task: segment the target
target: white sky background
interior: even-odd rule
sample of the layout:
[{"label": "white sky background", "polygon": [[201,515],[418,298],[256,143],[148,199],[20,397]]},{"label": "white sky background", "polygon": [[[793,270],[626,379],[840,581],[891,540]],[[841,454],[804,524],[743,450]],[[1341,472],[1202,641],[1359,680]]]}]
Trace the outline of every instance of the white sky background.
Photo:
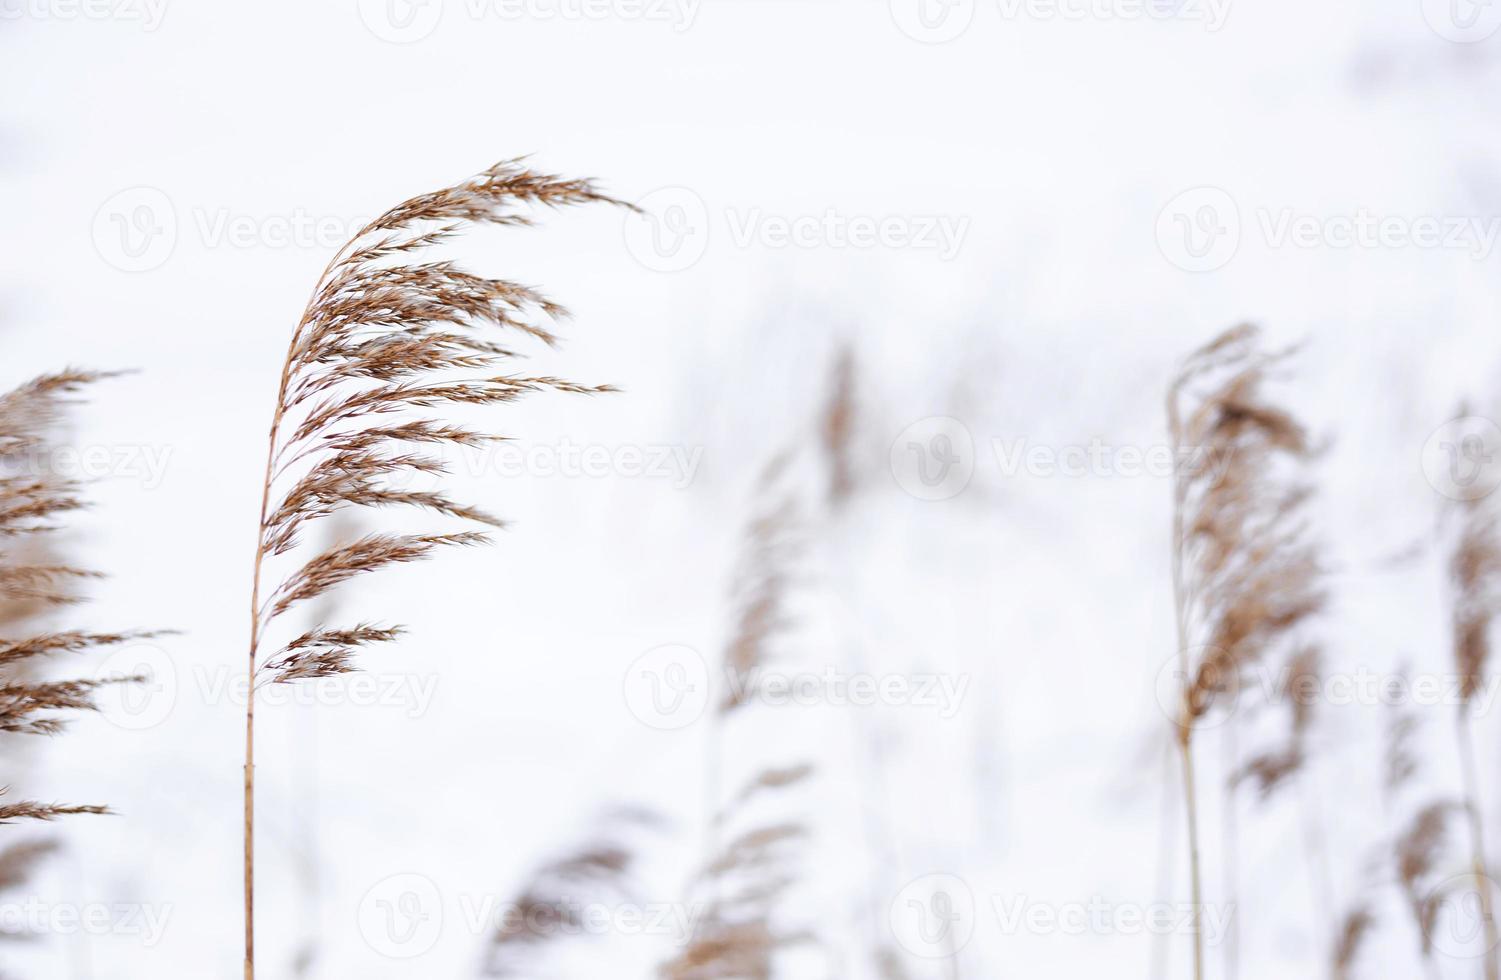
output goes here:
[{"label": "white sky background", "polygon": [[[954,719],[907,707],[862,721],[822,708],[816,738],[786,719],[764,723],[822,768],[807,896],[835,945],[849,944],[867,861],[853,844],[861,724],[888,733],[890,770],[878,809],[901,836],[898,861],[870,877],[886,888],[932,872],[959,875],[984,904],[1153,903],[1161,778],[1154,674],[1174,650],[1167,562],[1168,483],[1159,477],[1004,475],[991,444],[1160,446],[1162,392],[1179,357],[1223,328],[1247,319],[1306,347],[1280,393],[1334,445],[1319,469],[1336,600],[1321,628],[1332,659],[1347,670],[1444,665],[1446,616],[1437,552],[1391,561],[1432,536],[1440,503],[1420,467],[1423,443],[1465,397],[1483,415],[1498,406],[1497,254],[1462,249],[1278,244],[1262,230],[1286,215],[1501,220],[1495,111],[1501,38],[1465,45],[1440,36],[1445,4],[1232,2],[1219,31],[1197,18],[1045,17],[1048,8],[984,0],[949,12],[969,27],[941,44],[914,41],[905,0],[727,0],[584,20],[541,0],[516,17],[445,0],[430,34],[398,45],[379,36],[379,7],[341,0],[233,4],[169,0],[159,23],[124,2],[94,18],[58,0],[1,0],[0,386],[70,364],[141,371],[101,386],[74,432],[79,444],[165,460],[157,480],[133,463],[99,484],[74,537],[81,556],[115,575],[72,621],[82,626],[177,626],[156,657],[176,688],[158,725],[136,731],[85,718],[13,779],[18,796],[111,802],[123,815],[58,825],[68,849],[34,888],[48,902],[142,904],[169,918],[164,934],[52,935],[15,960],[18,975],[43,978],[237,977],[240,966],[240,705],[219,692],[240,671],[251,541],[273,387],[290,330],[336,242],[276,237],[289,219],[351,224],[405,198],[524,152],[552,172],[599,177],[613,194],[685,211],[706,250],[689,268],[663,273],[603,208],[547,216],[539,230],[473,233],[453,249],[473,270],[542,285],[575,312],[563,351],[537,354],[528,367],[628,390],[607,400],[541,398],[491,416],[523,444],[701,448],[695,479],[466,476],[468,497],[516,521],[498,545],[367,580],[345,609],[413,628],[401,646],[369,656],[376,678],[435,682],[431,704],[268,709],[262,716],[260,958],[265,977],[283,977],[305,932],[322,937],[316,978],[473,977],[484,939],[464,921],[474,901],[504,900],[537,862],[569,846],[606,806],[639,801],[670,812],[689,843],[701,793],[701,730],[656,732],[632,717],[621,691],[631,661],[663,643],[717,655],[730,623],[725,594],[759,466],[784,445],[815,452],[810,427],[836,343],[847,338],[860,354],[866,487],[843,527],[820,533],[789,658],[817,663],[854,641],[879,671],[959,673],[974,684]],[[1312,909],[1295,805],[1243,817],[1244,977],[1322,974],[1322,914]],[[1356,707],[1323,718],[1315,771],[1338,901],[1348,900],[1388,824],[1375,794],[1378,712]],[[1153,944],[1143,935],[1005,932],[987,912],[960,962],[966,976],[1147,976]],[[959,418],[976,443],[974,480],[953,500],[917,501],[891,477],[886,453],[906,426],[935,415]],[[362,898],[392,874],[422,874],[441,891],[442,933],[419,960],[386,958],[359,927]],[[1158,218],[1181,193],[1209,186],[1239,209],[1238,248],[1219,269],[1192,273]],[[775,220],[962,221],[958,250],[777,242]],[[144,271],[120,270],[112,214],[142,201],[167,202],[176,245]],[[1365,976],[1416,976],[1409,923],[1393,908]],[[1448,715],[1428,725],[1435,787],[1453,787]],[[787,976],[867,976],[837,956],[788,966]],[[316,900],[296,849],[316,813]],[[1481,732],[1482,772],[1498,779],[1496,731]],[[614,976],[619,960],[562,975]],[[1187,976],[1180,933],[1171,976]]]}]

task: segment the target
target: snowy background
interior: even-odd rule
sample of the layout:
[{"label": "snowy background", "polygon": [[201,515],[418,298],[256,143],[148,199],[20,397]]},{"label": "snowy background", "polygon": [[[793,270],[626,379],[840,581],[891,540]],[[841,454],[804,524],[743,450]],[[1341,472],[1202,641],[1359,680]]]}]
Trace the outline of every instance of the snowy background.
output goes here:
[{"label": "snowy background", "polygon": [[[477,977],[496,907],[624,804],[654,810],[634,902],[671,907],[703,849],[709,719],[653,716],[642,682],[712,674],[733,624],[732,578],[764,465],[785,450],[806,523],[779,667],[946,680],[964,693],[954,704],[752,706],[722,734],[724,792],[765,765],[818,764],[810,784],[767,805],[812,829],[784,915],[822,940],[783,963],[786,977],[871,977],[870,950],[894,944],[912,977],[1188,977],[1188,936],[1070,918],[1080,909],[1178,910],[1188,893],[1158,677],[1175,652],[1168,560],[1169,480],[1120,460],[1077,476],[1010,462],[1020,447],[1063,458],[1093,446],[1152,454],[1164,446],[1163,392],[1183,354],[1236,322],[1261,324],[1271,344],[1305,343],[1276,392],[1325,438],[1317,511],[1335,599],[1316,629],[1335,669],[1351,676],[1448,669],[1441,508],[1423,448],[1468,398],[1472,416],[1501,412],[1501,174],[1495,104],[1501,72],[1501,7],[1415,0],[1026,3],[1009,0],[495,0],[266,0],[1,0],[0,386],[69,364],[140,371],[100,386],[70,435],[99,505],[75,524],[69,547],[112,577],[67,622],[82,627],[174,626],[184,633],[86,666],[153,671],[148,691],[7,762],[3,781],[27,798],[111,803],[121,814],[46,827],[67,849],[6,905],[7,922],[42,934],[0,950],[15,976],[74,979],[239,977],[243,610],[267,423],[285,344],[313,281],[348,229],[391,204],[518,154],[647,206],[651,220],[596,208],[549,215],[538,230],[472,233],[452,249],[474,270],[542,285],[575,312],[562,351],[536,353],[536,369],[626,389],[607,399],[540,398],[489,416],[531,456],[482,459],[460,477],[468,498],[515,521],[498,546],[375,577],[342,600],[345,613],[411,626],[403,644],[368,656],[367,675],[268,705],[260,721],[259,960],[264,977]],[[1321,711],[1304,793],[1239,810],[1238,884],[1227,882],[1215,739],[1204,742],[1211,911],[1238,896],[1241,976],[1324,975],[1336,919],[1368,893],[1383,919],[1356,976],[1418,976],[1418,932],[1392,892],[1386,842],[1409,811],[1382,809],[1380,706],[1358,697]],[[817,427],[838,350],[856,353],[856,494],[840,512],[829,509]],[[536,976],[649,976],[672,936],[584,939]],[[958,957],[935,960],[900,911],[939,884],[959,900]],[[1423,708],[1424,797],[1456,792],[1451,705]],[[904,448],[942,435],[957,465],[943,487],[923,484]],[[1501,805],[1501,735],[1490,712],[1479,727],[1482,776]],[[1442,976],[1479,976],[1471,946],[1440,938]],[[1211,976],[1234,975],[1221,942],[1210,947]],[[591,447],[607,461],[586,471],[565,463]]]}]

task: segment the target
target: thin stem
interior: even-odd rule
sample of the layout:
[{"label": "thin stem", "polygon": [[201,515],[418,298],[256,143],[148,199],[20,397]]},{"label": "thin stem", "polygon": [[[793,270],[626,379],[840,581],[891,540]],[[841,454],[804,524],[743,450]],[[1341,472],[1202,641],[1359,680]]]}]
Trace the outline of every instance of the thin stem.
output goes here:
[{"label": "thin stem", "polygon": [[[254,979],[254,712],[257,688],[256,679],[262,620],[259,597],[262,567],[265,555],[265,526],[269,509],[273,458],[282,414],[280,397],[269,436],[269,445],[260,516],[257,526],[257,540],[250,605],[251,625],[247,669],[248,687],[246,710],[246,733],[244,775],[244,885],[245,948],[244,971],[245,980]],[[284,368],[282,388],[286,386],[287,368]]]},{"label": "thin stem", "polygon": [[[1198,816],[1192,746],[1194,720],[1190,700],[1194,681],[1188,644],[1190,600],[1184,566],[1184,551],[1186,544],[1184,517],[1188,491],[1186,475],[1180,470],[1175,472],[1172,523],[1172,580],[1176,617],[1179,669],[1182,687],[1181,717],[1177,721],[1177,739],[1181,760],[1189,845],[1191,887],[1193,907],[1192,926],[1195,980],[1203,980],[1202,889]],[[1178,406],[1178,389],[1176,385],[1170,392],[1167,405],[1170,430],[1176,450],[1182,445],[1182,429]]]},{"label": "thin stem", "polygon": [[1468,706],[1461,706],[1457,721],[1457,731],[1464,789],[1464,802],[1469,824],[1472,865],[1476,888],[1480,902],[1487,947],[1485,954],[1485,980],[1498,980],[1498,935],[1492,900],[1484,840],[1481,799]]},{"label": "thin stem", "polygon": [[245,929],[244,980],[254,980],[254,775],[254,714],[259,650],[265,621],[260,601],[262,569],[266,555],[266,531],[280,429],[286,413],[286,397],[291,380],[293,351],[308,322],[313,304],[331,270],[353,243],[352,239],[342,247],[329,262],[319,279],[308,307],[299,321],[283,363],[275,411],[268,435],[268,446],[254,560],[250,604],[250,631],[247,661],[247,692],[245,738],[243,840],[244,846],[244,921]]},{"label": "thin stem", "polygon": [[1184,726],[1179,742],[1185,796],[1188,831],[1193,914],[1192,919],[1192,929],[1194,956],[1194,977],[1198,980],[1204,980],[1202,920],[1203,910],[1198,820],[1191,729]]},{"label": "thin stem", "polygon": [[[1159,806],[1159,836],[1157,856],[1158,869],[1157,874],[1156,895],[1159,900],[1168,900],[1176,870],[1176,851],[1172,844],[1176,826],[1176,811],[1173,796],[1173,749],[1171,743],[1163,742],[1162,795]],[[1149,980],[1163,980],[1167,975],[1169,944],[1167,931],[1154,930]]]},{"label": "thin stem", "polygon": [[[1226,779],[1223,784],[1224,808],[1224,831],[1223,851],[1225,890],[1228,905],[1227,933],[1225,939],[1225,975],[1228,980],[1237,980],[1239,973],[1239,960],[1241,929],[1238,898],[1239,876],[1239,821],[1238,798],[1234,782]],[[1238,773],[1240,768],[1237,721],[1233,717],[1227,721],[1224,732],[1225,773]]]}]

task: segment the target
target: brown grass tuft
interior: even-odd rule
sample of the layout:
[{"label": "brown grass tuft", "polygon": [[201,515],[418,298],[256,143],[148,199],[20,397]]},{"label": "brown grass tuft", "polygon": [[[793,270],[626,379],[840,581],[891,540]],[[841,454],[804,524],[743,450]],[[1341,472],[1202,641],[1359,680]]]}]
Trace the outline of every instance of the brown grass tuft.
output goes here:
[{"label": "brown grass tuft", "polygon": [[[0,623],[7,630],[26,626],[43,611],[80,602],[69,586],[101,577],[98,573],[56,560],[48,537],[60,528],[59,519],[86,507],[80,483],[55,473],[46,458],[68,409],[85,388],[113,374],[72,370],[43,376],[0,396],[0,545],[0,604],[6,612]],[[143,631],[111,633],[64,631],[0,638],[0,732],[34,735],[55,735],[63,730],[70,715],[98,709],[94,696],[105,686],[141,680],[136,677],[52,680],[41,677],[41,660],[60,654],[75,655],[163,634]],[[0,804],[0,822],[53,819],[65,815],[109,812],[103,806],[27,803]]]},{"label": "brown grass tuft", "polygon": [[[292,336],[284,362],[271,427],[252,582],[248,668],[252,688],[348,672],[360,648],[394,639],[397,631],[375,627],[319,628],[269,654],[262,649],[268,627],[294,607],[367,572],[428,557],[439,548],[488,541],[483,533],[376,534],[309,558],[261,598],[266,558],[295,552],[308,525],[348,508],[405,507],[460,521],[498,528],[502,522],[439,491],[415,492],[395,487],[392,480],[415,474],[441,478],[447,468],[437,451],[473,448],[497,437],[457,427],[432,414],[455,406],[500,406],[540,391],[592,394],[614,390],[551,377],[501,373],[502,364],[517,356],[509,347],[479,335],[483,327],[554,346],[558,340],[547,325],[567,315],[563,308],[530,286],[471,274],[450,261],[416,261],[415,255],[451,238],[467,223],[514,227],[532,224],[527,208],[603,203],[631,207],[601,193],[592,182],[540,174],[513,160],[501,162],[467,181],[403,201],[360,230],[328,263]],[[253,789],[254,697],[247,704],[245,787],[245,977],[253,978]]]},{"label": "brown grass tuft", "polygon": [[[779,901],[796,880],[798,858],[808,830],[796,821],[753,826],[735,836],[708,861],[696,880],[694,891],[708,896],[707,907],[686,947],[658,972],[662,980],[769,980],[774,956],[781,948],[813,942],[815,937],[807,931],[784,929],[774,921]],[[800,766],[755,776],[735,798],[741,802],[771,787],[783,791],[811,777],[811,767]]]},{"label": "brown grass tuft", "polygon": [[[1244,325],[1226,332],[1189,357],[1168,391],[1167,410],[1170,433],[1180,465],[1174,479],[1172,553],[1182,703],[1176,722],[1188,814],[1188,845],[1194,906],[1202,907],[1202,882],[1192,741],[1196,727],[1224,692],[1236,689],[1244,673],[1286,642],[1297,627],[1323,607],[1322,572],[1315,548],[1305,540],[1304,513],[1310,490],[1290,473],[1314,454],[1307,433],[1291,414],[1267,401],[1263,389],[1273,367],[1287,355],[1261,351],[1256,328]],[[1194,977],[1204,978],[1202,935],[1194,929]],[[1268,760],[1268,776],[1297,768],[1299,758]]]}]

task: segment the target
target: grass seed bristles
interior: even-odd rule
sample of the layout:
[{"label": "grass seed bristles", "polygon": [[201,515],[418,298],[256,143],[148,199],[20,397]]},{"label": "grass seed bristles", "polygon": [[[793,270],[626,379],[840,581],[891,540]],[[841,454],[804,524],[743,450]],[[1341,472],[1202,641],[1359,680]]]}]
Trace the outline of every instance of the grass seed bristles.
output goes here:
[{"label": "grass seed bristles", "polygon": [[1427,805],[1417,812],[1395,842],[1393,853],[1398,883],[1419,934],[1420,950],[1425,969],[1436,977],[1438,972],[1434,957],[1435,950],[1433,941],[1435,917],[1440,908],[1433,900],[1433,876],[1438,862],[1448,842],[1448,822],[1457,805],[1447,801],[1437,801]]},{"label": "grass seed bristles", "polygon": [[[1188,816],[1188,847],[1193,906],[1203,910],[1202,870],[1193,741],[1197,725],[1213,709],[1217,696],[1237,686],[1242,675],[1323,605],[1316,551],[1304,539],[1303,513],[1309,490],[1281,472],[1308,459],[1313,452],[1305,430],[1288,412],[1269,403],[1261,392],[1271,367],[1284,357],[1257,349],[1258,331],[1244,326],[1226,332],[1190,356],[1168,392],[1167,415],[1176,459],[1196,461],[1178,468],[1173,483],[1172,563],[1182,701],[1175,723]],[[1194,977],[1204,980],[1203,938],[1197,915],[1193,932]]]},{"label": "grass seed bristles", "polygon": [[489,978],[533,977],[541,973],[537,960],[542,950],[558,940],[586,933],[582,907],[585,896],[602,896],[614,900],[628,899],[636,888],[632,876],[639,857],[630,837],[635,830],[657,828],[661,822],[655,814],[639,809],[619,809],[606,815],[591,841],[538,868],[508,905],[506,915],[491,936],[480,975]]},{"label": "grass seed bristles", "polygon": [[1491,654],[1490,631],[1496,603],[1501,597],[1501,545],[1496,516],[1482,497],[1461,502],[1458,539],[1448,567],[1454,594],[1452,617],[1454,663],[1462,684],[1456,722],[1456,731],[1472,867],[1486,937],[1485,980],[1497,980],[1501,974],[1501,934],[1496,921],[1485,841],[1481,786],[1475,758],[1472,717],[1473,696],[1483,687]]},{"label": "grass seed bristles", "polygon": [[[450,239],[465,225],[527,226],[533,222],[528,209],[598,203],[631,207],[601,193],[592,182],[541,174],[513,160],[501,162],[469,180],[404,201],[363,227],[330,259],[288,344],[272,416],[252,577],[247,669],[252,691],[266,683],[288,683],[348,672],[361,648],[395,639],[396,631],[364,626],[347,629],[322,627],[274,651],[265,651],[267,629],[293,608],[365,573],[430,557],[439,548],[484,543],[483,533],[373,534],[315,555],[268,589],[262,602],[267,559],[296,552],[306,527],[349,507],[409,507],[443,518],[499,528],[500,520],[437,491],[415,492],[396,488],[390,481],[414,474],[439,477],[447,470],[438,450],[472,448],[493,438],[446,423],[440,413],[459,406],[501,406],[541,391],[590,394],[614,390],[551,377],[502,373],[501,365],[518,355],[477,332],[487,326],[552,346],[558,341],[548,325],[567,311],[528,285],[474,275],[450,261],[413,261],[411,256]],[[244,828],[245,978],[254,976],[254,696],[247,701]]]},{"label": "grass seed bristles", "polygon": [[[797,880],[795,866],[809,831],[798,821],[754,825],[731,838],[703,867],[692,890],[708,897],[705,910],[683,950],[659,970],[660,980],[738,980],[743,977],[764,980],[773,976],[773,957],[783,948],[815,942],[812,932],[784,929],[775,920],[780,900]],[[813,770],[808,765],[763,772],[753,777],[735,799],[743,802],[767,790],[785,791],[809,779]],[[744,808],[739,801],[730,814],[735,816]]]},{"label": "grass seed bristles", "polygon": [[[96,572],[58,561],[48,537],[63,516],[86,508],[79,482],[56,473],[48,458],[67,410],[85,388],[115,374],[70,370],[38,378],[0,396],[0,544],[0,604],[5,608],[0,626],[8,630],[26,627],[42,612],[82,601],[69,587],[101,576]],[[51,736],[63,731],[71,715],[98,710],[97,695],[105,687],[144,680],[133,676],[55,680],[41,677],[41,661],[58,655],[74,655],[162,635],[151,631],[100,632],[62,631],[0,638],[0,733]],[[0,803],[0,822],[51,820],[66,815],[107,813],[106,806],[24,802]]]},{"label": "grass seed bristles", "polygon": [[1339,933],[1336,937],[1332,965],[1333,980],[1352,980],[1354,966],[1367,938],[1375,932],[1379,925],[1374,912],[1368,906],[1360,905],[1350,911],[1341,922]]}]

